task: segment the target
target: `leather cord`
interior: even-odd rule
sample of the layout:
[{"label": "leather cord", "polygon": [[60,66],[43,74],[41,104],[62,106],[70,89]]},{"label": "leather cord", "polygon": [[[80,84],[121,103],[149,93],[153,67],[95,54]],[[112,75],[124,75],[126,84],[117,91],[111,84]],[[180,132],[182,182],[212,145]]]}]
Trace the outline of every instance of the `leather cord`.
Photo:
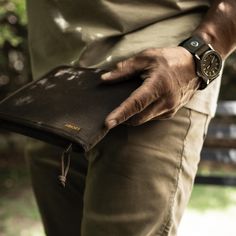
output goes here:
[{"label": "leather cord", "polygon": [[69,170],[70,164],[70,156],[72,149],[72,144],[70,144],[64,151],[62,154],[61,159],[61,175],[58,176],[59,179],[62,186],[65,187],[66,183],[66,178]]}]

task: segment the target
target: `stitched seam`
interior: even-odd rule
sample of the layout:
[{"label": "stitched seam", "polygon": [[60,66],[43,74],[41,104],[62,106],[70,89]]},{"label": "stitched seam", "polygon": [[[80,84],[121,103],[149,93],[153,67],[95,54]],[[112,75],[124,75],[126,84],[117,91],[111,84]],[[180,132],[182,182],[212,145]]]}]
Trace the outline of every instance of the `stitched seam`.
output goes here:
[{"label": "stitched seam", "polygon": [[179,184],[179,180],[182,167],[183,160],[183,156],[185,148],[186,139],[188,135],[192,124],[191,119],[191,110],[187,108],[188,110],[188,116],[189,124],[186,133],[184,137],[182,149],[180,153],[180,160],[179,167],[177,167],[176,181],[175,182],[174,189],[171,194],[170,199],[170,204],[169,211],[167,217],[166,222],[161,228],[160,232],[156,234],[158,235],[156,236],[164,236],[167,234],[163,234],[167,232],[168,233],[166,230],[167,230],[169,225],[172,220],[172,216],[175,199],[177,192]]},{"label": "stitched seam", "polygon": [[203,140],[205,140],[208,130],[209,125],[211,118],[209,115],[206,115],[206,117],[204,125],[204,129]]}]

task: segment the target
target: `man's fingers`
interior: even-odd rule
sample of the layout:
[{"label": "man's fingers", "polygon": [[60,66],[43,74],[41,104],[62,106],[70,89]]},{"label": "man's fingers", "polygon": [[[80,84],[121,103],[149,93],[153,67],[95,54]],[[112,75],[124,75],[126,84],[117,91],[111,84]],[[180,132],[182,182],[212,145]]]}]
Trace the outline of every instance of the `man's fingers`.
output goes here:
[{"label": "man's fingers", "polygon": [[143,110],[154,101],[156,100],[156,95],[152,90],[147,84],[143,83],[144,84],[137,89],[118,107],[110,113],[107,117],[105,121],[105,125],[110,128],[112,128],[117,125],[127,120],[134,115],[142,111]]},{"label": "man's fingers", "polygon": [[165,106],[165,100],[163,99],[158,99],[158,100],[154,102],[144,109],[144,110],[137,114],[133,116],[126,122],[127,124],[135,126],[140,125],[150,120],[151,120],[156,117],[160,116],[167,111],[166,107]]},{"label": "man's fingers", "polygon": [[137,74],[143,70],[147,66],[149,62],[142,57],[133,57],[126,60],[122,61],[117,64],[115,69],[102,75],[101,78],[103,82],[111,83],[114,82],[130,79],[134,74]]},{"label": "man's fingers", "polygon": [[129,125],[135,126],[140,125],[151,120],[163,119],[167,119],[173,117],[179,108],[177,107],[168,107],[166,104],[166,99],[158,99],[158,100],[151,104],[141,112],[133,116],[128,120],[125,123]]}]

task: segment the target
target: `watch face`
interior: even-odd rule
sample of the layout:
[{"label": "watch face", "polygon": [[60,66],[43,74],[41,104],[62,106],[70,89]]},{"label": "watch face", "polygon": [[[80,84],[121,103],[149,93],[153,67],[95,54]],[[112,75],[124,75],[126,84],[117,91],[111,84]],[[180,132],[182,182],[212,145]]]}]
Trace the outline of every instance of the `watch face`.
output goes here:
[{"label": "watch face", "polygon": [[216,52],[212,50],[208,51],[203,55],[203,56],[201,60],[201,64],[200,66],[202,75],[209,80],[213,79],[219,75],[222,65],[222,61],[220,55]]}]

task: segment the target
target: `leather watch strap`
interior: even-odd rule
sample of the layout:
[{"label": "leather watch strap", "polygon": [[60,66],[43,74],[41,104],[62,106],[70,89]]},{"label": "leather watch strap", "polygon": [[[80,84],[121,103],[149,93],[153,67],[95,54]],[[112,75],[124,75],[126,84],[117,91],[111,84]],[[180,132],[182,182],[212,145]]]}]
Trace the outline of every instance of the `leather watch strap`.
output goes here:
[{"label": "leather watch strap", "polygon": [[194,36],[194,38],[192,37],[189,38],[179,44],[179,46],[181,46],[187,49],[190,53],[195,54],[199,56],[201,56],[208,48],[210,49],[208,45],[199,37],[198,36]]}]

